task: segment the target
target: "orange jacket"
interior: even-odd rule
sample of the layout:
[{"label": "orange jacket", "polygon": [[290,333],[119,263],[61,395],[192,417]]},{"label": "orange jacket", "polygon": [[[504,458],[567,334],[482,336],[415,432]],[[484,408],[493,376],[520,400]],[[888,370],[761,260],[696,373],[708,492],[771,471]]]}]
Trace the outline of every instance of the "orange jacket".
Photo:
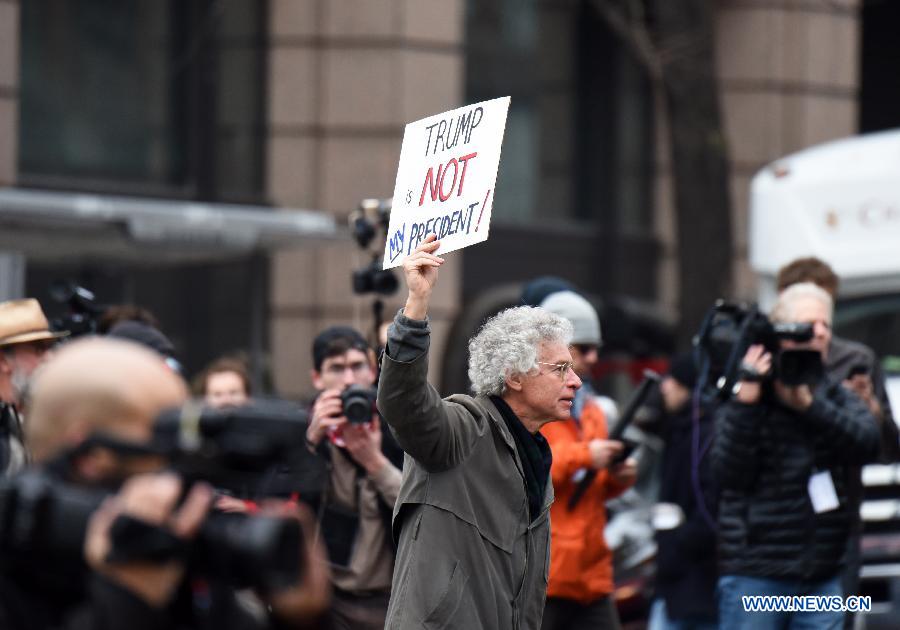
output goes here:
[{"label": "orange jacket", "polygon": [[594,438],[606,439],[608,434],[605,416],[597,404],[587,400],[581,413],[580,426],[572,419],[547,424],[540,430],[551,446],[553,457],[551,473],[556,498],[551,508],[551,553],[548,597],[557,597],[575,600],[586,604],[613,592],[612,555],[603,536],[606,520],[605,502],[625,491],[628,487],[616,483],[604,469],[599,472],[572,512],[567,507],[577,483],[572,476],[578,478],[590,469],[591,458],[587,443]]}]

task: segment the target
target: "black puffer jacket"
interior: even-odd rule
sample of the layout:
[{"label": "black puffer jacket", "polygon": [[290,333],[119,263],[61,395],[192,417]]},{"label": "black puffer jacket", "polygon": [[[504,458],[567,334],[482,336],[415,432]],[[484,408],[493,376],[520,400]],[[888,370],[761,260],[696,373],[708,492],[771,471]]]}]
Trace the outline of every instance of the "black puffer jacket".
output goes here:
[{"label": "black puffer jacket", "polygon": [[[878,455],[879,433],[876,421],[859,399],[839,384],[823,384],[816,389],[813,403],[805,413],[794,412],[777,403],[772,391],[765,391],[760,404],[746,405],[733,401],[720,408],[716,423],[716,438],[712,452],[713,469],[721,488],[719,507],[719,554],[721,575],[735,574],[759,577],[810,580],[829,579],[840,570],[846,548],[850,521],[846,491],[848,472],[851,466],[874,461]],[[808,492],[808,482],[813,473],[826,470],[830,472],[840,504],[838,509],[815,515]]]}]

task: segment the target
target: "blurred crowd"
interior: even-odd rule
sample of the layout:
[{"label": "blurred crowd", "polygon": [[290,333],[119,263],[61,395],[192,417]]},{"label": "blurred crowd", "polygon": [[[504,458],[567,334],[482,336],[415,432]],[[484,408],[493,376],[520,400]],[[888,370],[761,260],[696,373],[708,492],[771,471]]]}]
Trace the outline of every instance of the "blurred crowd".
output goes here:
[{"label": "blurred crowd", "polygon": [[744,346],[727,393],[715,387],[721,367],[698,350],[674,356],[647,401],[623,409],[593,380],[604,348],[599,316],[588,298],[562,279],[542,278],[524,285],[520,305],[489,319],[469,344],[473,396],[457,393],[444,400],[426,380],[430,338],[426,308],[441,262],[433,239],[425,241],[404,265],[409,295],[406,305],[373,343],[353,327],[331,326],[310,339],[312,401],[301,404],[258,395],[241,356],[221,356],[187,382],[176,351],[151,313],[134,306],[109,307],[90,336],[53,329],[34,298],[0,303],[0,611],[0,628],[463,628],[604,629],[621,627],[614,553],[606,539],[607,503],[635,489],[646,439],[663,444],[651,517],[656,546],[652,601],[646,613],[651,630],[851,627],[852,615],[838,611],[747,613],[740,602],[744,595],[858,595],[863,464],[898,460],[898,437],[875,351],[831,332],[838,278],[823,261],[803,258],[784,267],[778,277],[780,295],[768,318],[774,327],[805,325],[805,330]]}]

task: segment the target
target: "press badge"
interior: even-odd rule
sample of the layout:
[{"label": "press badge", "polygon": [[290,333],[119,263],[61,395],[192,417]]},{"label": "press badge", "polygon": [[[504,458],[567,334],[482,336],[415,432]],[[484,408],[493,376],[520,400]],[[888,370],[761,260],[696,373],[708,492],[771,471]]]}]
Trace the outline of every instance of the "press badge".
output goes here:
[{"label": "press badge", "polygon": [[808,490],[813,508],[816,514],[827,512],[838,508],[840,504],[836,492],[830,472],[828,470],[816,473],[811,476],[808,483]]}]

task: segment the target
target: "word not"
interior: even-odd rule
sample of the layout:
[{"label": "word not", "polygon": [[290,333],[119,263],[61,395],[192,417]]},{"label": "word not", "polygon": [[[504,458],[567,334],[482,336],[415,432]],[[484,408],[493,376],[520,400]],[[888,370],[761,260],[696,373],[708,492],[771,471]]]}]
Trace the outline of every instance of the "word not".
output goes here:
[{"label": "word not", "polygon": [[814,596],[810,595],[802,596],[760,596],[742,596],[742,604],[745,612],[866,612],[871,611],[871,596],[849,596],[845,598],[840,596]]},{"label": "word not", "polygon": [[[451,158],[446,165],[438,165],[437,175],[434,174],[434,167],[428,168],[420,197],[419,206],[424,204],[426,192],[429,189],[432,203],[439,198],[441,202],[447,201],[456,189],[457,178],[459,182],[457,197],[462,194],[466,172],[469,160],[474,159],[477,155],[477,151],[457,158]],[[445,192],[444,182],[447,181],[447,174],[450,170],[451,164],[453,168],[453,179],[449,191]],[[461,175],[459,166],[461,162],[462,170]]]},{"label": "word not", "polygon": [[[479,106],[454,118],[447,120],[443,119],[438,122],[426,127],[428,131],[428,139],[425,156],[455,147],[462,137],[464,145],[471,140],[472,132],[480,123],[483,117],[483,108]],[[432,147],[432,137],[435,141]],[[454,121],[457,123],[454,130]]]}]

